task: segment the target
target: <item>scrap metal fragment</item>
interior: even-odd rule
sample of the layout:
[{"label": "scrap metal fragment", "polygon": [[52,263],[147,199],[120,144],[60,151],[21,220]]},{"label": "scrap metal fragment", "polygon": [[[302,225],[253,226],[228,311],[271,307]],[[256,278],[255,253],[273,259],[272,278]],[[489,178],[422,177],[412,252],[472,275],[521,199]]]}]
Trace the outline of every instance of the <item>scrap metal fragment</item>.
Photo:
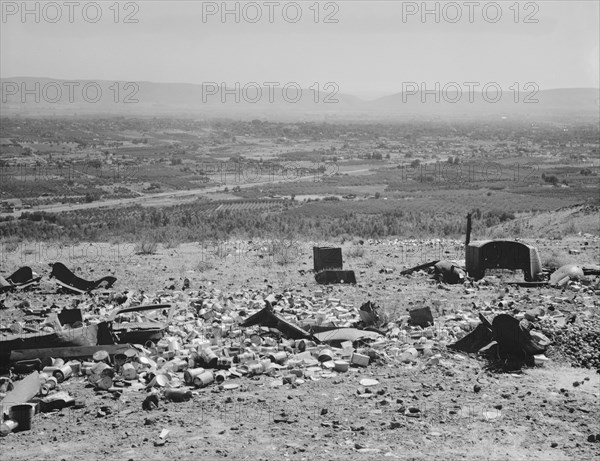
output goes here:
[{"label": "scrap metal fragment", "polygon": [[58,262],[49,264],[52,268],[50,278],[56,278],[60,285],[61,285],[68,289],[71,289],[77,292],[86,293],[91,291],[103,285],[107,288],[110,288],[116,282],[116,278],[112,276],[106,276],[94,281],[88,281],[77,276],[62,263]]},{"label": "scrap metal fragment", "polygon": [[259,325],[277,329],[289,338],[298,339],[308,338],[311,336],[308,332],[297,326],[287,321],[274,313],[270,307],[265,307],[260,311],[246,319],[241,325],[243,327],[247,327],[255,325]]}]

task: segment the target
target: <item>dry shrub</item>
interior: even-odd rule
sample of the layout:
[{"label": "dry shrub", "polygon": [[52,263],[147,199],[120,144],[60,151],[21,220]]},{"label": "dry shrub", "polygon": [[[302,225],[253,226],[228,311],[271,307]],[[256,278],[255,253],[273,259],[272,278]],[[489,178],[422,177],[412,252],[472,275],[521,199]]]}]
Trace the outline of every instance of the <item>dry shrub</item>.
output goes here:
[{"label": "dry shrub", "polygon": [[565,251],[553,248],[546,252],[542,256],[542,266],[545,268],[557,268],[562,266],[566,264],[574,263],[575,259]]},{"label": "dry shrub", "polygon": [[362,258],[364,255],[364,247],[360,245],[353,245],[352,247],[348,249],[346,253],[348,257],[355,258]]},{"label": "dry shrub", "polygon": [[158,243],[153,240],[145,240],[137,243],[135,247],[136,254],[148,255],[155,254],[158,247]]}]

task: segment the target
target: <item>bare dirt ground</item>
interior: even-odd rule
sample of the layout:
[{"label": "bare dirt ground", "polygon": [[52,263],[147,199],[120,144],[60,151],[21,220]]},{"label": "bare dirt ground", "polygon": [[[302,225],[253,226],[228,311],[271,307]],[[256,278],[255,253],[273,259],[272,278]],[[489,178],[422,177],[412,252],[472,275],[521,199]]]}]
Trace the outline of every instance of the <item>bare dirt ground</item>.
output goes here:
[{"label": "bare dirt ground", "polygon": [[[31,430],[0,438],[1,460],[59,459],[227,459],[270,460],[293,459],[351,459],[538,460],[595,459],[600,452],[600,443],[588,442],[588,437],[600,433],[600,376],[596,370],[572,368],[552,346],[547,354],[551,359],[544,367],[526,368],[522,372],[500,373],[489,371],[481,358],[451,352],[436,338],[433,352],[440,355],[439,363],[431,364],[423,357],[411,365],[400,362],[388,350],[388,358],[341,374],[324,368],[293,384],[281,384],[282,372],[227,380],[240,386],[229,391],[215,384],[195,390],[192,401],[175,403],[161,399],[157,409],[141,410],[147,391],[136,386],[124,387],[121,394],[95,390],[81,377],[72,377],[59,386],[76,398],[80,407],[36,415]],[[600,292],[588,285],[577,291],[548,288],[515,288],[504,283],[515,274],[495,273],[474,288],[461,285],[440,285],[421,272],[408,277],[398,274],[402,268],[435,259],[435,245],[419,255],[403,256],[396,245],[345,243],[344,269],[356,270],[358,285],[319,287],[308,270],[312,268],[311,242],[302,242],[295,258],[258,257],[251,251],[186,244],[173,248],[158,248],[154,255],[133,254],[132,247],[122,246],[120,254],[109,244],[87,245],[88,253],[81,252],[82,246],[44,252],[31,245],[13,249],[2,258],[2,277],[22,265],[28,265],[41,275],[49,274],[48,259],[59,257],[80,276],[92,280],[111,273],[118,278],[112,292],[144,291],[150,300],[176,299],[184,312],[189,301],[217,289],[227,294],[250,290],[291,294],[297,299],[312,299],[316,306],[325,306],[332,297],[356,309],[369,299],[382,307],[393,322],[405,320],[408,308],[424,304],[433,305],[436,327],[452,326],[461,315],[476,319],[479,311],[492,315],[502,301],[513,301],[509,313],[552,305],[564,312],[598,319]],[[45,276],[39,290],[3,296],[6,309],[0,311],[3,326],[23,316],[17,305],[26,299],[33,309],[54,304],[61,307],[77,304],[91,314],[101,298],[56,293],[56,285]],[[541,258],[553,248],[555,258],[565,258],[573,248],[581,253],[573,256],[584,263],[598,263],[599,239],[582,237],[562,242],[538,241]],[[405,348],[406,341],[389,338],[387,347]],[[364,378],[375,378],[379,384],[367,388],[359,383]],[[170,431],[163,442],[157,443],[162,429]],[[190,289],[182,291],[184,278],[190,279]],[[443,242],[448,249],[459,242]]]}]

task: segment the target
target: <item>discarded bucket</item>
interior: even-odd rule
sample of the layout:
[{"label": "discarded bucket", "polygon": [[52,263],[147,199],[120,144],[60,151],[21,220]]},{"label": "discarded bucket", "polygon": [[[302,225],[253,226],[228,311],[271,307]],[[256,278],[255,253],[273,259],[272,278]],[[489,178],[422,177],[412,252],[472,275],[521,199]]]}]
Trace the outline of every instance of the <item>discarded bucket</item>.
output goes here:
[{"label": "discarded bucket", "polygon": [[333,360],[333,352],[329,349],[324,349],[319,353],[318,358],[319,362],[324,362]]},{"label": "discarded bucket", "polygon": [[9,419],[15,421],[18,425],[17,431],[25,431],[31,429],[31,423],[35,412],[35,408],[29,404],[23,404],[17,405],[11,407],[9,411]]},{"label": "discarded bucket", "polygon": [[349,368],[349,362],[348,362],[344,360],[337,360],[335,361],[334,362],[334,369],[339,372],[347,372]]},{"label": "discarded bucket", "polygon": [[196,387],[202,387],[206,386],[210,384],[214,381],[214,376],[212,372],[207,370],[202,373],[194,378],[193,382]]}]

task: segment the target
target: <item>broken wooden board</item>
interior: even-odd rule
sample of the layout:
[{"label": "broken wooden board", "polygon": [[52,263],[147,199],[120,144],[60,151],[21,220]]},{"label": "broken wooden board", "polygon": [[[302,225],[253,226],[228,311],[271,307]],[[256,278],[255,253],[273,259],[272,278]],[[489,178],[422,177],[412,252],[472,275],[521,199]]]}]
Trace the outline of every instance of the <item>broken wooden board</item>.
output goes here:
[{"label": "broken wooden board", "polygon": [[439,262],[439,260],[435,260],[427,263],[412,267],[413,268],[406,269],[400,272],[401,275],[407,275],[419,270],[425,269],[430,267],[433,266]]},{"label": "broken wooden board", "polygon": [[3,414],[8,414],[10,408],[15,405],[24,404],[38,394],[41,385],[39,372],[35,371],[22,380],[14,384],[14,388],[6,394],[5,398],[2,400],[1,405],[0,420],[2,415]]},{"label": "broken wooden board", "polygon": [[123,353],[132,347],[127,344],[121,344],[117,345],[83,346],[60,347],[56,348],[38,349],[16,350],[11,351],[10,358],[10,362],[15,362],[34,359],[38,358],[42,360],[46,358],[85,358],[92,357],[95,352],[102,350],[108,352],[111,356],[119,353]]}]

